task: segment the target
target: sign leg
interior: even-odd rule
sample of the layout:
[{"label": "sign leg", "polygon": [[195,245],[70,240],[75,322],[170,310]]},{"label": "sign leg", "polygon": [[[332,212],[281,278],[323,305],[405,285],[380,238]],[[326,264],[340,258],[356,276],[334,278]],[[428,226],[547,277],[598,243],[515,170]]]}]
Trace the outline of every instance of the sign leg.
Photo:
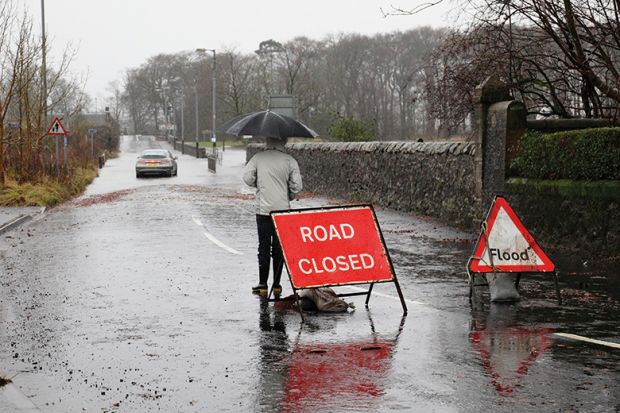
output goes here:
[{"label": "sign leg", "polygon": [[295,305],[299,311],[301,316],[302,323],[304,323],[305,319],[303,314],[303,310],[300,303],[299,296],[295,287],[292,280],[288,266],[285,261],[284,266],[285,270],[286,269],[290,284],[291,284],[291,288],[292,288],[295,301]]},{"label": "sign leg", "polygon": [[368,319],[370,324],[371,332],[373,335],[373,337],[376,333],[376,331],[373,320],[369,311],[367,311],[367,313]]},{"label": "sign leg", "polygon": [[403,294],[402,293],[400,286],[396,277],[395,276],[393,281],[396,287],[403,309],[403,315],[405,315],[409,312],[408,311]]},{"label": "sign leg", "polygon": [[471,307],[474,303],[473,291],[475,278],[475,272],[473,275],[469,270],[469,264],[467,270],[467,271],[469,283],[469,302]]},{"label": "sign leg", "polygon": [[558,305],[562,305],[562,300],[560,291],[559,286],[559,284],[557,270],[554,270],[553,274],[555,287],[557,299],[558,301]]},{"label": "sign leg", "polygon": [[370,299],[371,293],[373,289],[374,283],[371,283],[368,291],[367,296],[365,303],[365,307],[368,308],[368,304]]},{"label": "sign leg", "polygon": [[516,279],[515,282],[515,288],[518,292],[520,280],[522,273],[517,273]]},{"label": "sign leg", "polygon": [[303,312],[303,311],[297,290],[294,287],[293,289],[295,300],[295,305],[296,305],[301,317],[302,323],[306,322],[305,321],[305,318]]}]

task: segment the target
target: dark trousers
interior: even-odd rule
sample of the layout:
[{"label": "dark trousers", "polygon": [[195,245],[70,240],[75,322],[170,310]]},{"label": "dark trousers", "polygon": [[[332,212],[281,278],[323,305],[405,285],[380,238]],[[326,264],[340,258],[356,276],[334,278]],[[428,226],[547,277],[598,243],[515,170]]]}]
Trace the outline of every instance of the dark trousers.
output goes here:
[{"label": "dark trousers", "polygon": [[270,216],[257,214],[256,217],[259,244],[258,247],[259,281],[260,284],[267,284],[269,276],[271,258],[273,258],[273,285],[280,285],[280,281],[284,262],[282,251],[276,235],[274,226]]}]

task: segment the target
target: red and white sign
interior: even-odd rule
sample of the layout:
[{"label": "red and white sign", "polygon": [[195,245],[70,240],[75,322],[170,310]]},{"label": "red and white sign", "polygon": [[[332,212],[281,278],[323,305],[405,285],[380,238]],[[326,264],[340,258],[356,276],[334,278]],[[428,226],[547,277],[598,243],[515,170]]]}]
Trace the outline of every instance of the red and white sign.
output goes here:
[{"label": "red and white sign", "polygon": [[554,331],[546,328],[503,327],[498,329],[480,330],[475,331],[470,334],[470,339],[476,349],[480,353],[482,363],[498,393],[504,396],[510,396],[519,386],[521,379],[527,374],[530,367],[543,353],[549,349],[552,343],[550,336]]},{"label": "red and white sign", "polygon": [[306,288],[333,285],[356,284],[393,281],[395,277],[388,253],[383,242],[373,209],[369,206],[355,206],[320,209],[296,210],[276,212],[271,214],[282,248],[293,286],[297,288]]},{"label": "red and white sign", "polygon": [[494,272],[553,272],[555,268],[553,264],[521,222],[504,197],[497,196],[486,219],[486,229],[482,232],[475,249],[469,268],[473,272],[481,273]]},{"label": "red and white sign", "polygon": [[51,124],[47,132],[47,135],[56,136],[64,136],[68,135],[68,131],[65,129],[60,120],[57,116]]}]

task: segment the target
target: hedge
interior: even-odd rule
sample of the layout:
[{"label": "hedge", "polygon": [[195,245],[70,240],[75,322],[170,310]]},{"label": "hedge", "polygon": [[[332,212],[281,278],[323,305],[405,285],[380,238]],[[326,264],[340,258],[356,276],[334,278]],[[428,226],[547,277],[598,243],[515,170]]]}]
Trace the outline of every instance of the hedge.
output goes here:
[{"label": "hedge", "polygon": [[510,166],[510,174],[517,177],[541,179],[605,180],[620,180],[620,128],[592,128],[546,134],[529,130],[521,139],[518,155]]}]

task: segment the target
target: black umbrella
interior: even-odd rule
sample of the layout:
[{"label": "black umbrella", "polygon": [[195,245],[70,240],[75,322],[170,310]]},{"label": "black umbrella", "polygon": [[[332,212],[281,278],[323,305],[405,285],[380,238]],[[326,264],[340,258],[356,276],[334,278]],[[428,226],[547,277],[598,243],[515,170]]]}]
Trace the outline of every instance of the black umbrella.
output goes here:
[{"label": "black umbrella", "polygon": [[246,135],[276,138],[300,137],[302,138],[306,137],[313,138],[318,136],[318,134],[302,123],[290,117],[269,110],[240,115],[230,120],[218,128],[219,132],[240,136]]}]

